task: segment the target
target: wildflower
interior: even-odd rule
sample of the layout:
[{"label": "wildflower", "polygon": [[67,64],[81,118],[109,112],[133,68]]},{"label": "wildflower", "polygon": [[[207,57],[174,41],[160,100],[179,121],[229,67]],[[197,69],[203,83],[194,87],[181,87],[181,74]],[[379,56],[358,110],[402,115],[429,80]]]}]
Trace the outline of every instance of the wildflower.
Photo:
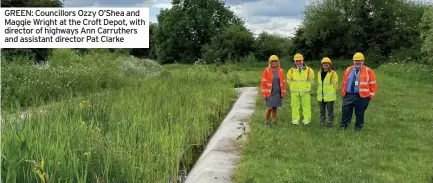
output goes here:
[{"label": "wildflower", "polygon": [[83,101],[79,103],[79,108],[82,110],[86,108],[87,106],[88,108],[89,102],[90,101]]}]

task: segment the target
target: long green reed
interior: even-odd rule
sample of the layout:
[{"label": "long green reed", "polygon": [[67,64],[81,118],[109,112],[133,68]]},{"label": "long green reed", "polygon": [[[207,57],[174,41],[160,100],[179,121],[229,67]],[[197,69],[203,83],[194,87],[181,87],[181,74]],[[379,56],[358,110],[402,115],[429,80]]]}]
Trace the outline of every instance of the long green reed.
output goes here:
[{"label": "long green reed", "polygon": [[42,105],[51,102],[75,97],[84,96],[97,92],[101,92],[107,90],[114,90],[140,83],[142,78],[156,75],[160,73],[162,69],[160,65],[153,61],[139,59],[134,57],[121,55],[117,53],[110,53],[107,51],[95,52],[83,55],[78,55],[71,49],[54,49],[52,54],[48,59],[46,63],[42,65],[37,65],[29,64],[29,61],[21,58],[17,58],[11,63],[2,62],[1,67],[1,78],[2,82],[1,93],[1,104],[2,110],[10,110],[17,107],[24,108],[30,108]]},{"label": "long green reed", "polygon": [[40,181],[40,177],[32,171],[34,167],[27,161],[34,161],[39,162],[43,160],[45,164],[43,172],[48,173],[48,182],[76,182],[80,183],[89,182],[153,182],[167,182],[171,179],[177,181],[179,170],[185,168],[180,166],[180,162],[187,164],[193,161],[193,147],[197,145],[203,145],[230,107],[235,97],[235,92],[233,88],[233,81],[230,75],[215,71],[202,66],[196,66],[187,69],[164,73],[158,77],[145,80],[143,84],[125,88],[102,95],[96,95],[79,102],[67,101],[51,106],[43,112],[34,114],[22,120],[16,119],[18,115],[4,115],[2,137],[2,182],[35,182]]}]

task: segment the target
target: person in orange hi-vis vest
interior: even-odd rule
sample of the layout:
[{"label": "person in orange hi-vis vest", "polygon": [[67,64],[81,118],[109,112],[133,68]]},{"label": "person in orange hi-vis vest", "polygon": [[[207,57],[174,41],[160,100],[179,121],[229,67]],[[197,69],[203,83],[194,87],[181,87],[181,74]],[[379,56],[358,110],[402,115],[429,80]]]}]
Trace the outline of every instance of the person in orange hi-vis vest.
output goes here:
[{"label": "person in orange hi-vis vest", "polygon": [[[282,106],[282,100],[286,93],[286,83],[283,70],[280,66],[279,60],[276,55],[269,56],[269,64],[267,68],[265,68],[262,74],[261,89],[261,95],[264,97],[267,108],[265,112],[265,119],[264,123],[265,127],[270,125],[274,127],[277,123],[277,108]],[[272,113],[272,121],[273,122],[269,123],[269,118]]]},{"label": "person in orange hi-vis vest", "polygon": [[372,69],[364,65],[365,60],[363,53],[357,52],[353,57],[353,63],[355,64],[347,68],[344,73],[342,87],[343,104],[342,105],[342,117],[340,125],[340,128],[346,129],[351,121],[353,113],[353,108],[355,108],[356,121],[355,126],[355,130],[358,131],[362,130],[364,123],[364,114],[371,99],[373,99],[377,88],[376,79],[374,72]]}]

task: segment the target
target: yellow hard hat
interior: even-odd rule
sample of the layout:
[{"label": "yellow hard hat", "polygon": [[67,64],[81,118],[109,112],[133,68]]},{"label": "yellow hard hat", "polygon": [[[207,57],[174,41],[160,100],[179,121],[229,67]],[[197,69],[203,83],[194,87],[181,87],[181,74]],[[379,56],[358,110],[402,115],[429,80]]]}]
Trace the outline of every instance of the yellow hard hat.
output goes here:
[{"label": "yellow hard hat", "polygon": [[304,59],[303,55],[298,53],[298,55],[297,53],[294,57],[295,62],[297,60],[304,60]]},{"label": "yellow hard hat", "polygon": [[364,61],[365,59],[364,60],[364,55],[360,52],[358,52],[354,54],[353,59],[354,60],[360,60]]},{"label": "yellow hard hat", "polygon": [[327,57],[324,57],[321,62],[321,64],[325,63],[329,63],[332,64],[331,59]]},{"label": "yellow hard hat", "polygon": [[269,62],[274,61],[278,61],[279,60],[277,56],[275,55],[271,55],[269,58]]}]

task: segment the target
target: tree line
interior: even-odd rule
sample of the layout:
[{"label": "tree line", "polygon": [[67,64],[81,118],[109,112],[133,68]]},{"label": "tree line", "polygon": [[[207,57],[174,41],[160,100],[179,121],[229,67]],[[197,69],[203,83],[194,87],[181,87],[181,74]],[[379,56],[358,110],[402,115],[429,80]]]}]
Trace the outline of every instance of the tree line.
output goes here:
[{"label": "tree line", "polygon": [[[263,32],[256,37],[245,25],[245,21],[226,6],[222,0],[172,0],[172,9],[163,9],[157,17],[158,23],[150,23],[150,49],[108,49],[112,51],[122,51],[138,57],[154,59],[162,64],[177,63],[193,63],[199,60],[209,63],[225,63],[231,61],[245,61],[246,57],[265,62],[269,55],[275,54],[281,57],[290,57],[296,53],[303,53],[307,60],[316,60],[326,56],[333,58],[350,59],[354,52],[364,52],[370,64],[379,65],[385,62],[396,61],[415,61],[432,64],[433,34],[433,13],[431,4],[404,0],[315,0],[305,9],[302,22],[293,36],[289,37]],[[42,62],[50,53],[50,49],[3,49],[2,52],[6,58],[10,59],[17,55],[24,55],[34,62]],[[11,0],[1,0],[1,7],[62,7],[63,3],[59,0],[41,0],[29,1],[25,3]],[[87,49],[75,49],[80,53],[85,53]]]}]

